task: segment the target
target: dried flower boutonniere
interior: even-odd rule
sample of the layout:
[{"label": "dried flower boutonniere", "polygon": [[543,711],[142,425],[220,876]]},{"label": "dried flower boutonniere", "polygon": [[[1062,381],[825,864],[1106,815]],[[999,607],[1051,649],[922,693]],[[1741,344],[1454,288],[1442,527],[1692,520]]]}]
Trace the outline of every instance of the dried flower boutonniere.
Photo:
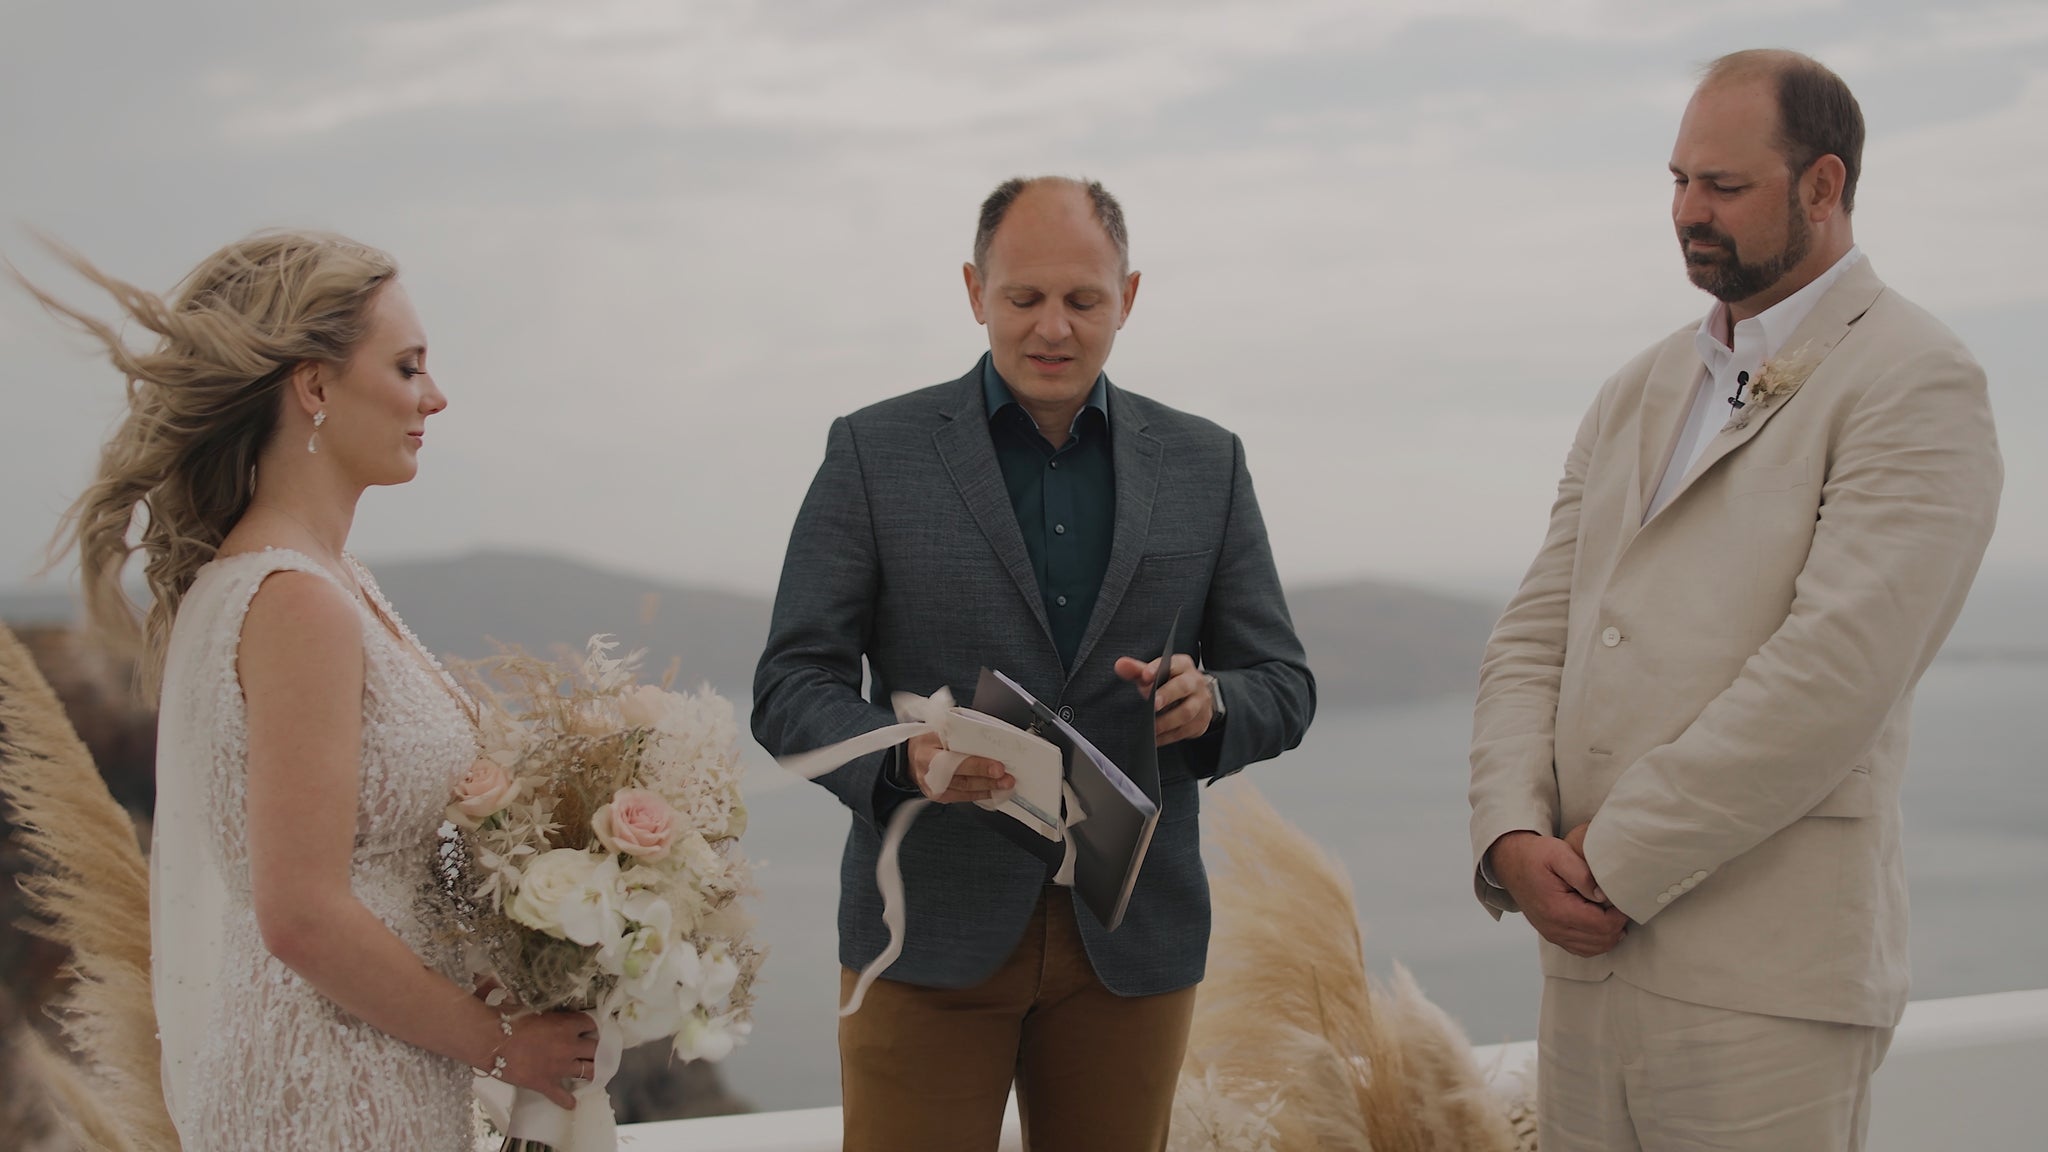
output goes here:
[{"label": "dried flower boutonniere", "polygon": [[1720,431],[1725,432],[1743,429],[1748,425],[1752,416],[1768,408],[1800,387],[1818,365],[1820,357],[1809,355],[1807,347],[1803,346],[1790,355],[1765,361],[1753,377],[1739,376],[1736,394],[1729,402],[1734,413]]}]

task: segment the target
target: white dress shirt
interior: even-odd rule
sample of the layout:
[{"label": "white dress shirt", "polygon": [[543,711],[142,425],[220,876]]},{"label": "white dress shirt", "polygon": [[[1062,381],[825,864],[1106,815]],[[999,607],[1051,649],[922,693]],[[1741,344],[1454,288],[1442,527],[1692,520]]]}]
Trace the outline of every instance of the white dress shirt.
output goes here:
[{"label": "white dress shirt", "polygon": [[1682,481],[1726,422],[1738,412],[1728,402],[1735,397],[1740,376],[1756,377],[1765,361],[1776,356],[1828,289],[1861,258],[1860,249],[1853,246],[1840,260],[1808,285],[1757,316],[1735,323],[1732,348],[1717,336],[1725,322],[1727,305],[1717,301],[1701,324],[1694,339],[1703,367],[1691,409],[1655,494],[1645,510],[1644,521],[1654,516],[1674,496]]}]

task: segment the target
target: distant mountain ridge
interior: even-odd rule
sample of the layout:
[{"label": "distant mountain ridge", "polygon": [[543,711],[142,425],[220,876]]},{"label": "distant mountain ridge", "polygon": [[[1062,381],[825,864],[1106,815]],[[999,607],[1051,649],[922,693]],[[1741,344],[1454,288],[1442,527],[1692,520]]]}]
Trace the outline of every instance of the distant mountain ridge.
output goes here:
[{"label": "distant mountain ridge", "polygon": [[[766,639],[771,605],[768,597],[691,586],[597,568],[577,560],[529,552],[483,551],[450,558],[383,562],[374,567],[382,588],[426,644],[437,653],[467,658],[488,655],[494,640],[545,653],[563,644],[579,650],[592,633],[611,632],[626,646],[647,648],[649,672],[657,674],[679,659],[683,684],[708,681],[746,710],[756,660]],[[1322,708],[1357,709],[1458,694],[1469,696],[1476,690],[1479,659],[1500,607],[1477,599],[1378,580],[1355,580],[1290,588],[1288,603],[1316,676]],[[2048,660],[2043,587],[2036,582],[1988,578],[1981,582],[1944,655],[1950,659]],[[61,623],[75,618],[75,604],[63,590],[0,593],[0,618],[16,623]]]},{"label": "distant mountain ridge", "polygon": [[[655,675],[678,659],[684,684],[708,681],[741,705],[749,698],[754,666],[768,633],[770,598],[690,586],[598,568],[572,559],[527,552],[483,551],[445,559],[388,561],[374,566],[379,583],[407,622],[435,653],[463,657],[487,656],[493,640],[544,653],[564,644],[580,650],[591,633],[611,632],[626,646],[648,649],[648,667]],[[1290,606],[1316,675],[1324,708],[1391,704],[1470,689],[1496,609],[1472,600],[1373,580],[1304,587],[1289,593]],[[66,591],[35,590],[0,594],[0,617],[15,623],[60,623],[75,619],[76,605]]]}]

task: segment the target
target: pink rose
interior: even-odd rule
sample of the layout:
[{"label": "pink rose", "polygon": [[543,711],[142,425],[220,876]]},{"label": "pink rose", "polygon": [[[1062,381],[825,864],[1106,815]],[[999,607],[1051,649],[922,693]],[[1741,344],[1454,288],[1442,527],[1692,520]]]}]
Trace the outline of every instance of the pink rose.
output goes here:
[{"label": "pink rose", "polygon": [[676,813],[666,800],[654,792],[641,789],[621,789],[614,797],[611,803],[594,814],[591,823],[593,831],[600,842],[607,850],[650,861],[659,860],[667,854],[676,834]]},{"label": "pink rose", "polygon": [[455,802],[449,813],[450,817],[467,826],[473,827],[508,807],[520,790],[518,783],[503,766],[493,759],[478,758],[454,791]]}]

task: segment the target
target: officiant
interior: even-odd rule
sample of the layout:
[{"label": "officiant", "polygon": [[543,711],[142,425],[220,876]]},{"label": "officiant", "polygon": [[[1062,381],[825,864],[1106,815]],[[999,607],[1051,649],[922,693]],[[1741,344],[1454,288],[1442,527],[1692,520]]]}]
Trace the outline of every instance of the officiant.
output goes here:
[{"label": "officiant", "polygon": [[[1044,861],[971,816],[972,803],[1013,784],[1001,763],[969,758],[941,792],[926,786],[937,736],[860,758],[818,779],[850,809],[838,918],[843,990],[888,942],[875,870],[883,829],[898,804],[922,795],[938,803],[911,828],[900,852],[908,912],[905,949],[839,1029],[846,1149],[994,1149],[1013,1081],[1029,1147],[1064,1151],[1162,1149],[1208,940],[1211,910],[1199,849],[1197,780],[1213,781],[1297,746],[1314,713],[1315,686],[1286,607],[1240,440],[1222,427],[1113,385],[1102,371],[1139,292],[1121,206],[1099,183],[1043,178],[1004,182],[983,203],[964,282],[973,317],[987,329],[989,351],[959,379],[887,400],[832,422],[822,463],[795,521],[754,691],[753,733],[776,756],[820,748],[893,723],[891,693],[949,691],[969,702],[982,667],[1002,670],[1120,765],[1157,754],[1161,813],[1121,924],[1109,932]],[[1156,656],[1179,612],[1172,666],[1155,685]]]}]

